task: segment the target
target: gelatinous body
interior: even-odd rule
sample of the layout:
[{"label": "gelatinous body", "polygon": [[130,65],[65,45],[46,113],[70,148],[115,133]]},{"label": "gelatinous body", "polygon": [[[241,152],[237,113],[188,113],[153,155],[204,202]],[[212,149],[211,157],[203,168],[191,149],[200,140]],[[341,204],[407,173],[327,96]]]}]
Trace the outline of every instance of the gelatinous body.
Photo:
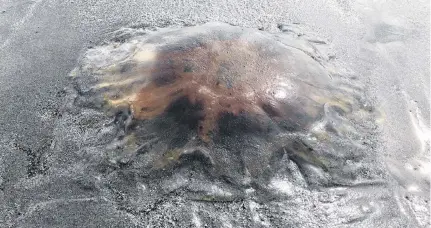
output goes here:
[{"label": "gelatinous body", "polygon": [[[76,94],[74,106],[89,108],[113,117],[116,131],[114,140],[106,147],[107,152],[120,157],[128,157],[133,165],[141,174],[155,178],[161,175],[166,176],[193,168],[213,179],[239,186],[259,185],[268,187],[268,180],[287,164],[283,160],[286,156],[300,166],[303,172],[319,172],[308,181],[317,184],[327,184],[333,180],[330,173],[340,172],[342,160],[360,153],[360,142],[363,138],[354,124],[368,118],[371,114],[362,98],[361,88],[350,83],[347,77],[343,78],[332,69],[325,58],[310,42],[273,34],[253,29],[248,29],[218,23],[192,27],[141,31],[124,42],[114,42],[88,50],[74,76]],[[340,173],[336,182],[347,181]]]}]

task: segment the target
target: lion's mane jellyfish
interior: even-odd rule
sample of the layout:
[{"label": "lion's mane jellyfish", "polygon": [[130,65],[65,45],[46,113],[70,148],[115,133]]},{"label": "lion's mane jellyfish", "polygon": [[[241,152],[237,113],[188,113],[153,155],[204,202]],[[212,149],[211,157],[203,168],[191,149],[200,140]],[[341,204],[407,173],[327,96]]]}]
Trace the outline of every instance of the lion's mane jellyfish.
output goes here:
[{"label": "lion's mane jellyfish", "polygon": [[[331,63],[333,56],[327,55],[317,46],[325,44],[285,32],[274,33],[216,23],[182,28],[140,29],[126,29],[118,31],[111,40],[86,52],[79,65],[72,73],[73,85],[69,108],[84,115],[94,128],[93,148],[105,156],[108,165],[138,173],[140,178],[156,180],[168,189],[186,187],[193,192],[211,192],[202,183],[211,182],[235,192],[252,188],[265,192],[273,186],[274,177],[285,176],[292,181],[299,178],[292,169],[296,167],[303,181],[297,181],[308,186],[350,185],[372,177],[365,166],[351,165],[360,162],[367,163],[367,146],[372,144],[367,137],[367,131],[374,126],[370,120],[374,110],[366,101],[361,88],[346,71],[337,71]],[[110,121],[101,121],[105,115]]]}]

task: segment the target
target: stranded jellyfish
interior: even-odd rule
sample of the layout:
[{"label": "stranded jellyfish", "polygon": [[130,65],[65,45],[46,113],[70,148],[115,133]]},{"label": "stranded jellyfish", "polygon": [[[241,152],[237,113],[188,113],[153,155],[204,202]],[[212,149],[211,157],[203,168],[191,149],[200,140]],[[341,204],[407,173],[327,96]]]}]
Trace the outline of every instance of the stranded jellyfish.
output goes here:
[{"label": "stranded jellyfish", "polygon": [[[293,164],[300,169],[306,184],[322,186],[348,185],[369,177],[370,173],[363,166],[353,165],[367,157],[366,147],[371,144],[365,132],[373,126],[369,120],[373,110],[365,100],[361,89],[347,73],[338,72],[318,46],[324,44],[287,32],[271,33],[255,29],[243,28],[217,23],[211,23],[199,26],[180,28],[142,29],[125,29],[115,33],[115,38],[87,51],[82,58],[79,66],[72,73],[73,86],[67,108],[70,113],[80,113],[87,129],[88,142],[79,145],[87,145],[88,154],[99,152],[105,157],[110,166],[129,170],[147,180],[171,181],[170,186],[193,186],[188,182],[194,180],[209,181],[237,191],[251,188],[266,191],[271,185],[271,180],[276,176],[294,175],[289,171]],[[206,192],[202,184],[201,189],[194,192]]]}]

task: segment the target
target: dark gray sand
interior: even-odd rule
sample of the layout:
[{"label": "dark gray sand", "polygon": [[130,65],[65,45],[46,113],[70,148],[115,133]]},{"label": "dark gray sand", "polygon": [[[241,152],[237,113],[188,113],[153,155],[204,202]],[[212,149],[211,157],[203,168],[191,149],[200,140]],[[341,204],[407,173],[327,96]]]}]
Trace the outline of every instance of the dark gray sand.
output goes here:
[{"label": "dark gray sand", "polygon": [[[373,1],[353,2],[342,1],[284,2],[264,2],[222,1],[218,3],[199,3],[183,1],[176,3],[118,1],[1,1],[0,6],[0,99],[2,107],[0,118],[0,223],[2,227],[139,227],[150,226],[173,227],[429,227],[429,160],[430,120],[429,28],[429,3],[425,1],[414,4]],[[253,31],[279,37],[278,42],[288,43],[310,55],[328,72],[344,80],[346,98],[353,97],[346,114],[329,119],[333,129],[319,128],[324,134],[310,135],[311,128],[287,139],[272,131],[270,138],[247,128],[249,142],[244,140],[244,131],[234,133],[240,137],[215,138],[211,148],[207,143],[199,144],[189,139],[200,139],[198,132],[181,129],[175,121],[166,123],[176,131],[182,131],[185,137],[178,139],[171,134],[160,136],[160,132],[141,132],[152,128],[147,126],[133,139],[133,131],[122,131],[129,117],[113,112],[119,107],[103,109],[97,97],[103,90],[89,94],[81,91],[97,84],[94,78],[103,77],[108,68],[100,62],[118,64],[114,56],[133,56],[132,52],[121,49],[129,42],[164,30],[205,23],[210,21],[218,21],[249,28]],[[318,129],[321,118],[312,117],[313,129]],[[98,65],[99,73],[82,65]],[[322,112],[344,113],[339,107]],[[218,132],[232,134],[232,129],[223,128]],[[174,146],[185,140],[187,147]],[[232,119],[221,118],[223,123],[231,123]],[[228,152],[247,148],[239,154]],[[239,121],[236,126],[242,127],[245,121]],[[154,142],[154,134],[162,139]],[[313,80],[312,85],[322,84]]]}]

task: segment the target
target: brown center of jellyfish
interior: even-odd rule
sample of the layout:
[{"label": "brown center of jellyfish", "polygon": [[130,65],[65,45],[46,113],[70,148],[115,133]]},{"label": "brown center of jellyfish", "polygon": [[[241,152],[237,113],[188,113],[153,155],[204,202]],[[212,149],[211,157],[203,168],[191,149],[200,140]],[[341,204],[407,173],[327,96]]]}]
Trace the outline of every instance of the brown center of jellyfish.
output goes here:
[{"label": "brown center of jellyfish", "polygon": [[237,115],[243,112],[258,115],[280,116],[282,111],[278,107],[278,102],[274,89],[278,81],[277,72],[281,72],[281,67],[276,58],[254,44],[241,40],[211,41],[196,47],[157,53],[156,60],[150,70],[150,80],[137,93],[131,105],[134,118],[139,119],[150,119],[160,115],[174,102],[181,98],[187,98],[191,104],[199,104],[202,108],[198,128],[199,137],[206,142],[210,141],[209,134],[217,129],[217,122],[221,115],[226,113]]}]

